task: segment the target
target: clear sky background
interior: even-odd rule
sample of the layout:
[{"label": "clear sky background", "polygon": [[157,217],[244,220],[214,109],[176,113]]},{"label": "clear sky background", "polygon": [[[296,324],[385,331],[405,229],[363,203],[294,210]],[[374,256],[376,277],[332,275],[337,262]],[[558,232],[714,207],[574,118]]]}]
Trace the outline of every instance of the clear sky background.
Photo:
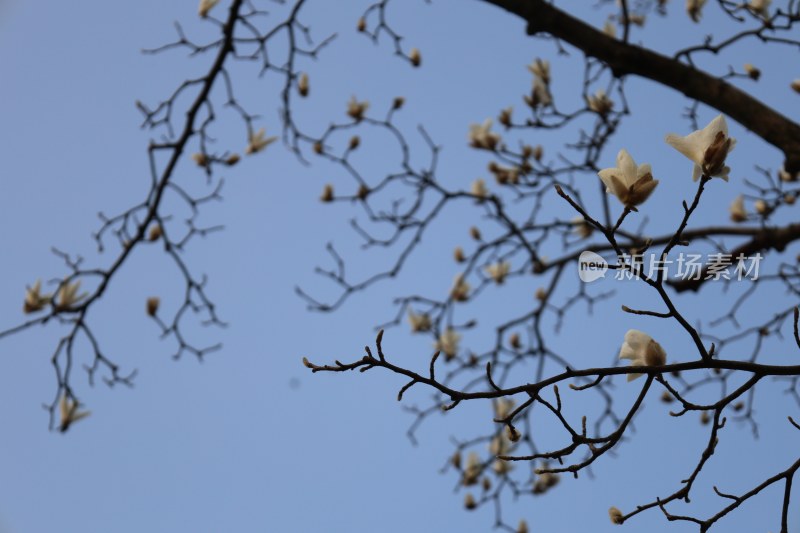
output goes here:
[{"label": "clear sky background", "polygon": [[[374,337],[374,326],[393,317],[392,298],[409,293],[444,294],[457,270],[450,257],[455,244],[468,245],[467,228],[478,221],[474,205],[451,208],[431,230],[401,278],[356,296],[335,314],[310,314],[293,289],[298,284],[324,297],[336,294],[312,273],[326,258],[324,244],[333,240],[361,274],[377,270],[390,256],[361,254],[347,220],[361,214],[351,205],[321,205],[317,199],[324,182],[346,191],[354,187],[339,168],[320,163],[306,168],[278,144],[226,172],[225,202],[207,208],[204,221],[227,228],[193,244],[187,254],[195,274],[209,274],[209,292],[229,326],[226,330],[189,329],[196,340],[225,344],[201,364],[189,356],[172,361],[173,347],[144,315],[144,298],[158,294],[166,311],[182,300],[182,282],[156,247],[138,249],[90,317],[110,357],[139,372],[134,389],[90,387],[81,374],[72,383],[93,414],[64,435],[47,431],[47,415],[41,406],[52,399],[55,383],[49,360],[58,337],[58,328],[36,329],[0,342],[0,533],[74,532],[330,532],[488,531],[493,520],[490,508],[465,513],[454,475],[437,473],[451,452],[450,436],[469,437],[489,427],[490,405],[464,406],[448,417],[434,417],[419,431],[419,447],[404,438],[412,419],[394,399],[401,380],[379,371],[355,375],[310,375],[299,362],[304,355],[318,362],[355,359]],[[50,245],[98,260],[90,234],[98,228],[97,212],[116,213],[144,197],[149,181],[145,147],[151,134],[140,130],[136,99],[153,104],[186,78],[207,70],[208,56],[187,59],[182,51],[151,58],[139,52],[174,38],[172,22],[179,19],[193,36],[212,35],[196,15],[196,2],[28,2],[0,0],[0,240],[3,256],[0,284],[0,329],[19,323],[25,285],[63,275],[63,264],[50,253]],[[353,93],[384,110],[397,94],[408,99],[398,123],[409,133],[422,122],[443,147],[440,177],[447,185],[464,187],[483,174],[488,159],[465,148],[468,126],[511,104],[522,110],[521,96],[531,87],[526,65],[536,56],[552,59],[555,99],[575,99],[582,61],[579,52],[561,63],[553,46],[527,37],[522,22],[480,2],[438,0],[430,4],[396,1],[392,13],[396,26],[423,54],[423,69],[414,69],[392,56],[388,41],[376,47],[354,30],[366,2],[310,2],[305,20],[319,37],[338,30],[339,38],[319,59],[302,68],[311,74],[312,96],[297,112],[314,132],[343,117],[345,102]],[[580,480],[564,479],[558,490],[505,507],[512,523],[526,517],[535,532],[616,531],[605,515],[611,504],[625,509],[675,490],[694,465],[706,438],[696,419],[672,419],[653,393],[637,423],[637,435]],[[689,133],[688,122],[679,116],[687,102],[647,82],[631,80],[628,91],[633,112],[603,160],[612,167],[617,148],[627,147],[638,162],[651,162],[660,184],[647,208],[654,228],[674,228],[680,214],[680,200],[693,194],[690,163],[663,143],[666,132]],[[707,479],[729,492],[740,492],[794,462],[799,436],[786,430],[785,416],[798,410],[776,384],[764,383],[755,406],[762,421],[760,440],[753,440],[748,426],[732,423],[693,500],[704,515],[721,506]],[[618,292],[595,316],[578,309],[553,342],[580,367],[609,364],[629,327],[646,329],[666,347],[671,361],[692,359],[691,345],[673,325],[618,313],[620,303],[642,308],[653,298],[638,286],[602,281]],[[787,87],[798,67],[796,52],[771,53],[757,43],[718,57],[719,73],[752,61],[765,73],[758,84],[743,79],[740,85],[797,120],[799,98]],[[732,123],[739,144],[731,157],[731,183],[713,181],[697,224],[726,220],[728,206],[757,164],[776,170],[781,161],[775,150]],[[668,19],[652,18],[632,39],[665,50],[723,27],[722,17],[709,6],[700,29],[688,21],[681,2],[672,2]],[[279,131],[275,80],[242,67],[235,83],[269,133]],[[777,532],[779,490],[770,490],[744,507],[720,531]],[[411,337],[405,325],[386,332],[388,356],[409,365],[424,365],[431,352],[430,338]],[[526,309],[540,280],[524,280],[504,293],[488,295],[478,317]],[[683,299],[692,321],[718,316],[730,298],[716,289]],[[221,147],[242,150],[247,139],[242,124],[229,119],[215,132]],[[665,531],[669,526],[659,513],[646,513],[625,527],[632,531]],[[789,302],[779,293],[767,293],[752,306],[762,318]],[[536,133],[523,138],[553,155],[566,137]],[[365,146],[355,161],[379,169],[392,154]],[[182,183],[205,184],[202,173],[187,158],[177,170]],[[612,8],[596,9],[575,1],[585,19],[599,26]],[[773,361],[796,356],[787,344],[775,344]],[[619,380],[619,401],[630,401],[636,389]],[[418,389],[407,401],[424,405],[430,393]],[[561,205],[546,206],[563,219],[574,216]],[[750,345],[729,351],[728,357],[748,356]],[[468,339],[485,350],[488,340],[472,333]],[[670,525],[670,532],[695,531],[687,525]],[[701,108],[703,124],[718,113]]]}]

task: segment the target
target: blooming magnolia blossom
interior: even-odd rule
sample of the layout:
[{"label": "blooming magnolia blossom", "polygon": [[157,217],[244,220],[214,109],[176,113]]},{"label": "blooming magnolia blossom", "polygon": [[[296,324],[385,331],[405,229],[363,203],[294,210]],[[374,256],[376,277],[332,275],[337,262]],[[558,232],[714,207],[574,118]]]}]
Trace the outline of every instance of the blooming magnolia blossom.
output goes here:
[{"label": "blooming magnolia blossom", "polygon": [[749,0],[747,6],[749,10],[758,15],[764,18],[769,18],[769,11],[768,9],[771,3],[771,0]]},{"label": "blooming magnolia blossom", "polygon": [[369,102],[365,100],[366,101],[358,101],[354,95],[348,102],[347,109],[347,114],[357,122],[360,122],[363,118],[365,113],[369,106]]},{"label": "blooming magnolia blossom", "polygon": [[[666,354],[663,348],[647,334],[637,330],[631,329],[626,334],[619,355],[619,359],[627,359],[631,361],[631,366],[661,366],[665,364],[666,360]],[[641,376],[643,374],[635,373],[628,373],[627,381],[631,381]]]},{"label": "blooming magnolia blossom", "polygon": [[468,138],[472,147],[480,149],[494,150],[501,139],[500,135],[491,131],[492,123],[492,118],[488,118],[481,124],[471,124]]},{"label": "blooming magnolia blossom", "polygon": [[52,294],[41,294],[41,280],[37,280],[32,287],[27,288],[23,309],[24,313],[28,314],[39,311],[49,304],[52,298]]},{"label": "blooming magnolia blossom", "polygon": [[587,101],[589,109],[601,115],[605,115],[612,110],[614,104],[603,89],[598,89],[595,94],[587,97]]},{"label": "blooming magnolia blossom", "polygon": [[544,84],[549,84],[550,80],[550,65],[549,61],[536,58],[527,68],[535,77],[541,79]]},{"label": "blooming magnolia blossom", "polygon": [[730,213],[730,217],[732,221],[738,223],[743,222],[747,220],[747,212],[745,208],[743,195],[738,195],[731,205],[729,209]]},{"label": "blooming magnolia blossom", "polygon": [[486,267],[486,271],[489,276],[498,284],[502,284],[504,281],[510,270],[510,263],[504,261],[500,261],[500,262],[492,264]]},{"label": "blooming magnolia blossom", "polygon": [[63,310],[68,309],[86,297],[87,293],[78,294],[78,290],[80,289],[81,281],[79,280],[73,283],[63,282],[60,287],[57,294],[57,305],[58,309]]},{"label": "blooming magnolia blossom", "polygon": [[211,9],[218,4],[219,0],[201,0],[199,4],[198,12],[199,16],[203,18],[207,17]]},{"label": "blooming magnolia blossom", "polygon": [[727,181],[730,168],[724,165],[727,155],[734,147],[737,140],[728,136],[728,130],[726,121],[723,115],[718,115],[704,129],[695,131],[684,137],[673,134],[666,135],[665,141],[695,163],[692,177],[695,182],[703,175],[710,177],[719,177]]},{"label": "blooming magnolia blossom", "polygon": [[604,169],[597,173],[607,188],[607,192],[614,194],[627,208],[634,208],[644,202],[651,194],[659,182],[652,177],[651,166],[647,164],[637,165],[630,155],[625,149],[620,149],[617,158],[617,167]]},{"label": "blooming magnolia blossom", "polygon": [[425,332],[431,330],[432,324],[430,317],[427,313],[415,313],[411,310],[409,310],[408,315],[408,320],[412,330],[412,332]]},{"label": "blooming magnolia blossom", "polygon": [[687,13],[694,22],[699,22],[701,17],[701,13],[702,9],[706,2],[706,0],[686,0],[686,9]]},{"label": "blooming magnolia blossom", "polygon": [[78,411],[79,404],[69,398],[64,393],[59,402],[60,422],[59,429],[62,433],[67,431],[72,424],[90,415],[90,411]]},{"label": "blooming magnolia blossom", "polygon": [[461,335],[451,328],[447,328],[439,337],[434,345],[436,350],[440,350],[445,356],[447,360],[451,359],[457,355],[459,348],[459,344],[461,339]]},{"label": "blooming magnolia blossom", "polygon": [[277,136],[265,137],[265,128],[260,128],[257,132],[253,133],[252,130],[249,135],[247,147],[245,149],[245,154],[254,154],[260,152],[277,139]]}]

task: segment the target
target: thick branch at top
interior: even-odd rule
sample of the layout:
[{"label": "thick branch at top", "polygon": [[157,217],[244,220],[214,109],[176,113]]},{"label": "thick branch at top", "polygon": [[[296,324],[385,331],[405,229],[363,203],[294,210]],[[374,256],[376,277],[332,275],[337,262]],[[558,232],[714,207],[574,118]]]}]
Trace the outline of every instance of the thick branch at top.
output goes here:
[{"label": "thick branch at top", "polygon": [[635,75],[649,79],[681,92],[687,96],[710,106],[729,116],[783,152],[785,159],[784,166],[788,172],[800,172],[800,126],[767,105],[721,79],[673,59],[644,48],[615,39],[542,0],[484,0],[519,16],[528,23],[528,34],[547,33],[569,43],[585,53],[602,61],[610,67],[616,76]]}]

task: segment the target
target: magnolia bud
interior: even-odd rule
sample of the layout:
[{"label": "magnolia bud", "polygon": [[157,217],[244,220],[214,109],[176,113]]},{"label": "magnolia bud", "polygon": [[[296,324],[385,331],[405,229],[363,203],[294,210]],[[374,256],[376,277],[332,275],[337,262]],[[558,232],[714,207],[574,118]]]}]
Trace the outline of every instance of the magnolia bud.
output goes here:
[{"label": "magnolia bud", "polygon": [[151,297],[146,300],[146,311],[149,316],[154,317],[157,313],[160,303],[160,299],[157,297]]},{"label": "magnolia bud", "polygon": [[306,97],[309,93],[310,88],[309,85],[309,78],[307,74],[303,73],[300,77],[298,84],[298,92],[302,97]]},{"label": "magnolia bud", "polygon": [[415,67],[419,67],[421,63],[421,55],[420,51],[416,48],[412,48],[409,54],[409,59],[413,66]]},{"label": "magnolia bud", "polygon": [[148,236],[149,241],[155,241],[159,239],[163,235],[163,231],[160,225],[154,224],[150,229]]},{"label": "magnolia bud", "polygon": [[392,108],[394,110],[398,110],[402,108],[404,104],[405,100],[405,98],[401,96],[399,97],[395,97],[393,101]]},{"label": "magnolia bud", "polygon": [[479,241],[482,239],[481,234],[478,228],[474,226],[472,226],[469,231],[471,236],[474,240]]},{"label": "magnolia bud", "polygon": [[351,138],[349,142],[349,150],[355,150],[360,144],[360,137],[356,135],[352,137]]},{"label": "magnolia bud", "polygon": [[327,203],[333,201],[334,197],[334,190],[332,184],[325,184],[323,191],[320,197],[320,201]]}]

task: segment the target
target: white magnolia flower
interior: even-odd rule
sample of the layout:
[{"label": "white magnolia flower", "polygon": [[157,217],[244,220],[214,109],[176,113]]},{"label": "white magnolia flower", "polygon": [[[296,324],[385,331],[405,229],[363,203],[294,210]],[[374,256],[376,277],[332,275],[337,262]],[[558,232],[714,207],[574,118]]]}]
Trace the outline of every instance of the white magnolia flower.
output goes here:
[{"label": "white magnolia flower", "polygon": [[41,294],[41,280],[37,280],[32,287],[27,288],[23,309],[26,314],[33,313],[39,311],[49,304],[52,298],[52,294]]},{"label": "white magnolia flower", "polygon": [[729,209],[730,213],[730,217],[733,222],[743,222],[747,220],[747,212],[745,208],[743,195],[738,195],[731,205]]},{"label": "white magnolia flower", "polygon": [[435,349],[439,350],[445,355],[446,359],[451,359],[457,355],[461,338],[461,335],[451,328],[449,328],[441,334],[435,345]]},{"label": "white magnolia flower", "polygon": [[253,133],[252,130],[249,135],[248,144],[245,150],[245,154],[254,154],[261,151],[278,138],[277,136],[269,137],[265,137],[265,128],[260,128],[257,132]]},{"label": "white magnolia flower", "polygon": [[60,420],[59,430],[62,432],[66,432],[72,424],[90,415],[90,411],[78,411],[79,405],[75,400],[69,399],[66,394],[63,394],[59,402]]},{"label": "white magnolia flower", "polygon": [[727,181],[730,168],[724,165],[727,154],[734,148],[736,140],[728,136],[727,122],[722,114],[714,118],[705,128],[696,131],[684,137],[673,134],[666,135],[665,141],[695,163],[692,175],[695,182],[703,175],[710,177],[720,177]]},{"label": "white magnolia flower", "polygon": [[512,448],[512,444],[510,440],[509,441],[504,431],[498,435],[494,436],[490,442],[489,446],[489,450],[492,455],[497,456],[502,455],[506,455],[510,452]]},{"label": "white magnolia flower", "polygon": [[560,480],[559,474],[550,472],[541,472],[533,486],[533,492],[536,494],[542,494],[558,484]]},{"label": "white magnolia flower", "polygon": [[199,5],[198,12],[199,16],[203,18],[207,17],[208,14],[213,7],[218,4],[219,0],[201,0]]},{"label": "white magnolia flower", "polygon": [[500,262],[492,264],[486,267],[486,271],[489,276],[498,284],[502,284],[504,281],[510,270],[510,263],[504,261],[500,261]]},{"label": "white magnolia flower", "polygon": [[348,102],[347,110],[347,114],[357,122],[360,122],[363,118],[365,113],[369,106],[369,101],[358,101],[354,95]]},{"label": "white magnolia flower", "polygon": [[427,313],[423,313],[417,314],[409,309],[408,316],[408,320],[412,330],[412,332],[423,332],[431,330],[432,325],[430,317]]},{"label": "white magnolia flower", "polygon": [[701,12],[706,0],[686,0],[686,9],[687,13],[694,22],[698,22],[701,17]]},{"label": "white magnolia flower", "polygon": [[[626,334],[619,355],[619,359],[629,359],[631,362],[631,366],[661,366],[665,364],[666,360],[666,354],[663,348],[646,333],[636,330],[631,329]],[[629,373],[627,378],[628,382],[639,377],[643,374],[635,373]]]},{"label": "white magnolia flower", "polygon": [[528,67],[529,71],[537,78],[541,79],[544,84],[549,84],[550,80],[550,65],[549,61],[536,58]]},{"label": "white magnolia flower", "polygon": [[607,192],[614,194],[626,207],[632,208],[646,201],[659,182],[652,177],[651,166],[647,164],[637,165],[630,155],[625,149],[621,149],[617,157],[617,167],[600,170],[598,174],[600,178],[607,187]]},{"label": "white magnolia flower", "polygon": [[60,310],[64,310],[68,309],[86,297],[87,293],[85,292],[79,295],[78,293],[81,283],[80,279],[73,283],[63,282],[60,287],[57,294],[57,308]]},{"label": "white magnolia flower", "polygon": [[769,11],[768,9],[771,3],[771,0],[749,0],[747,6],[749,10],[758,15],[764,18],[769,18]]},{"label": "white magnolia flower", "polygon": [[488,118],[481,124],[471,124],[468,138],[472,147],[481,149],[494,150],[501,139],[500,135],[490,131],[492,126],[492,118]]},{"label": "white magnolia flower", "polygon": [[477,179],[472,182],[471,187],[471,194],[475,196],[480,199],[488,198],[489,194],[483,179]]},{"label": "white magnolia flower", "polygon": [[605,115],[612,110],[614,104],[603,89],[598,89],[595,94],[587,97],[587,100],[589,109],[601,115]]}]

